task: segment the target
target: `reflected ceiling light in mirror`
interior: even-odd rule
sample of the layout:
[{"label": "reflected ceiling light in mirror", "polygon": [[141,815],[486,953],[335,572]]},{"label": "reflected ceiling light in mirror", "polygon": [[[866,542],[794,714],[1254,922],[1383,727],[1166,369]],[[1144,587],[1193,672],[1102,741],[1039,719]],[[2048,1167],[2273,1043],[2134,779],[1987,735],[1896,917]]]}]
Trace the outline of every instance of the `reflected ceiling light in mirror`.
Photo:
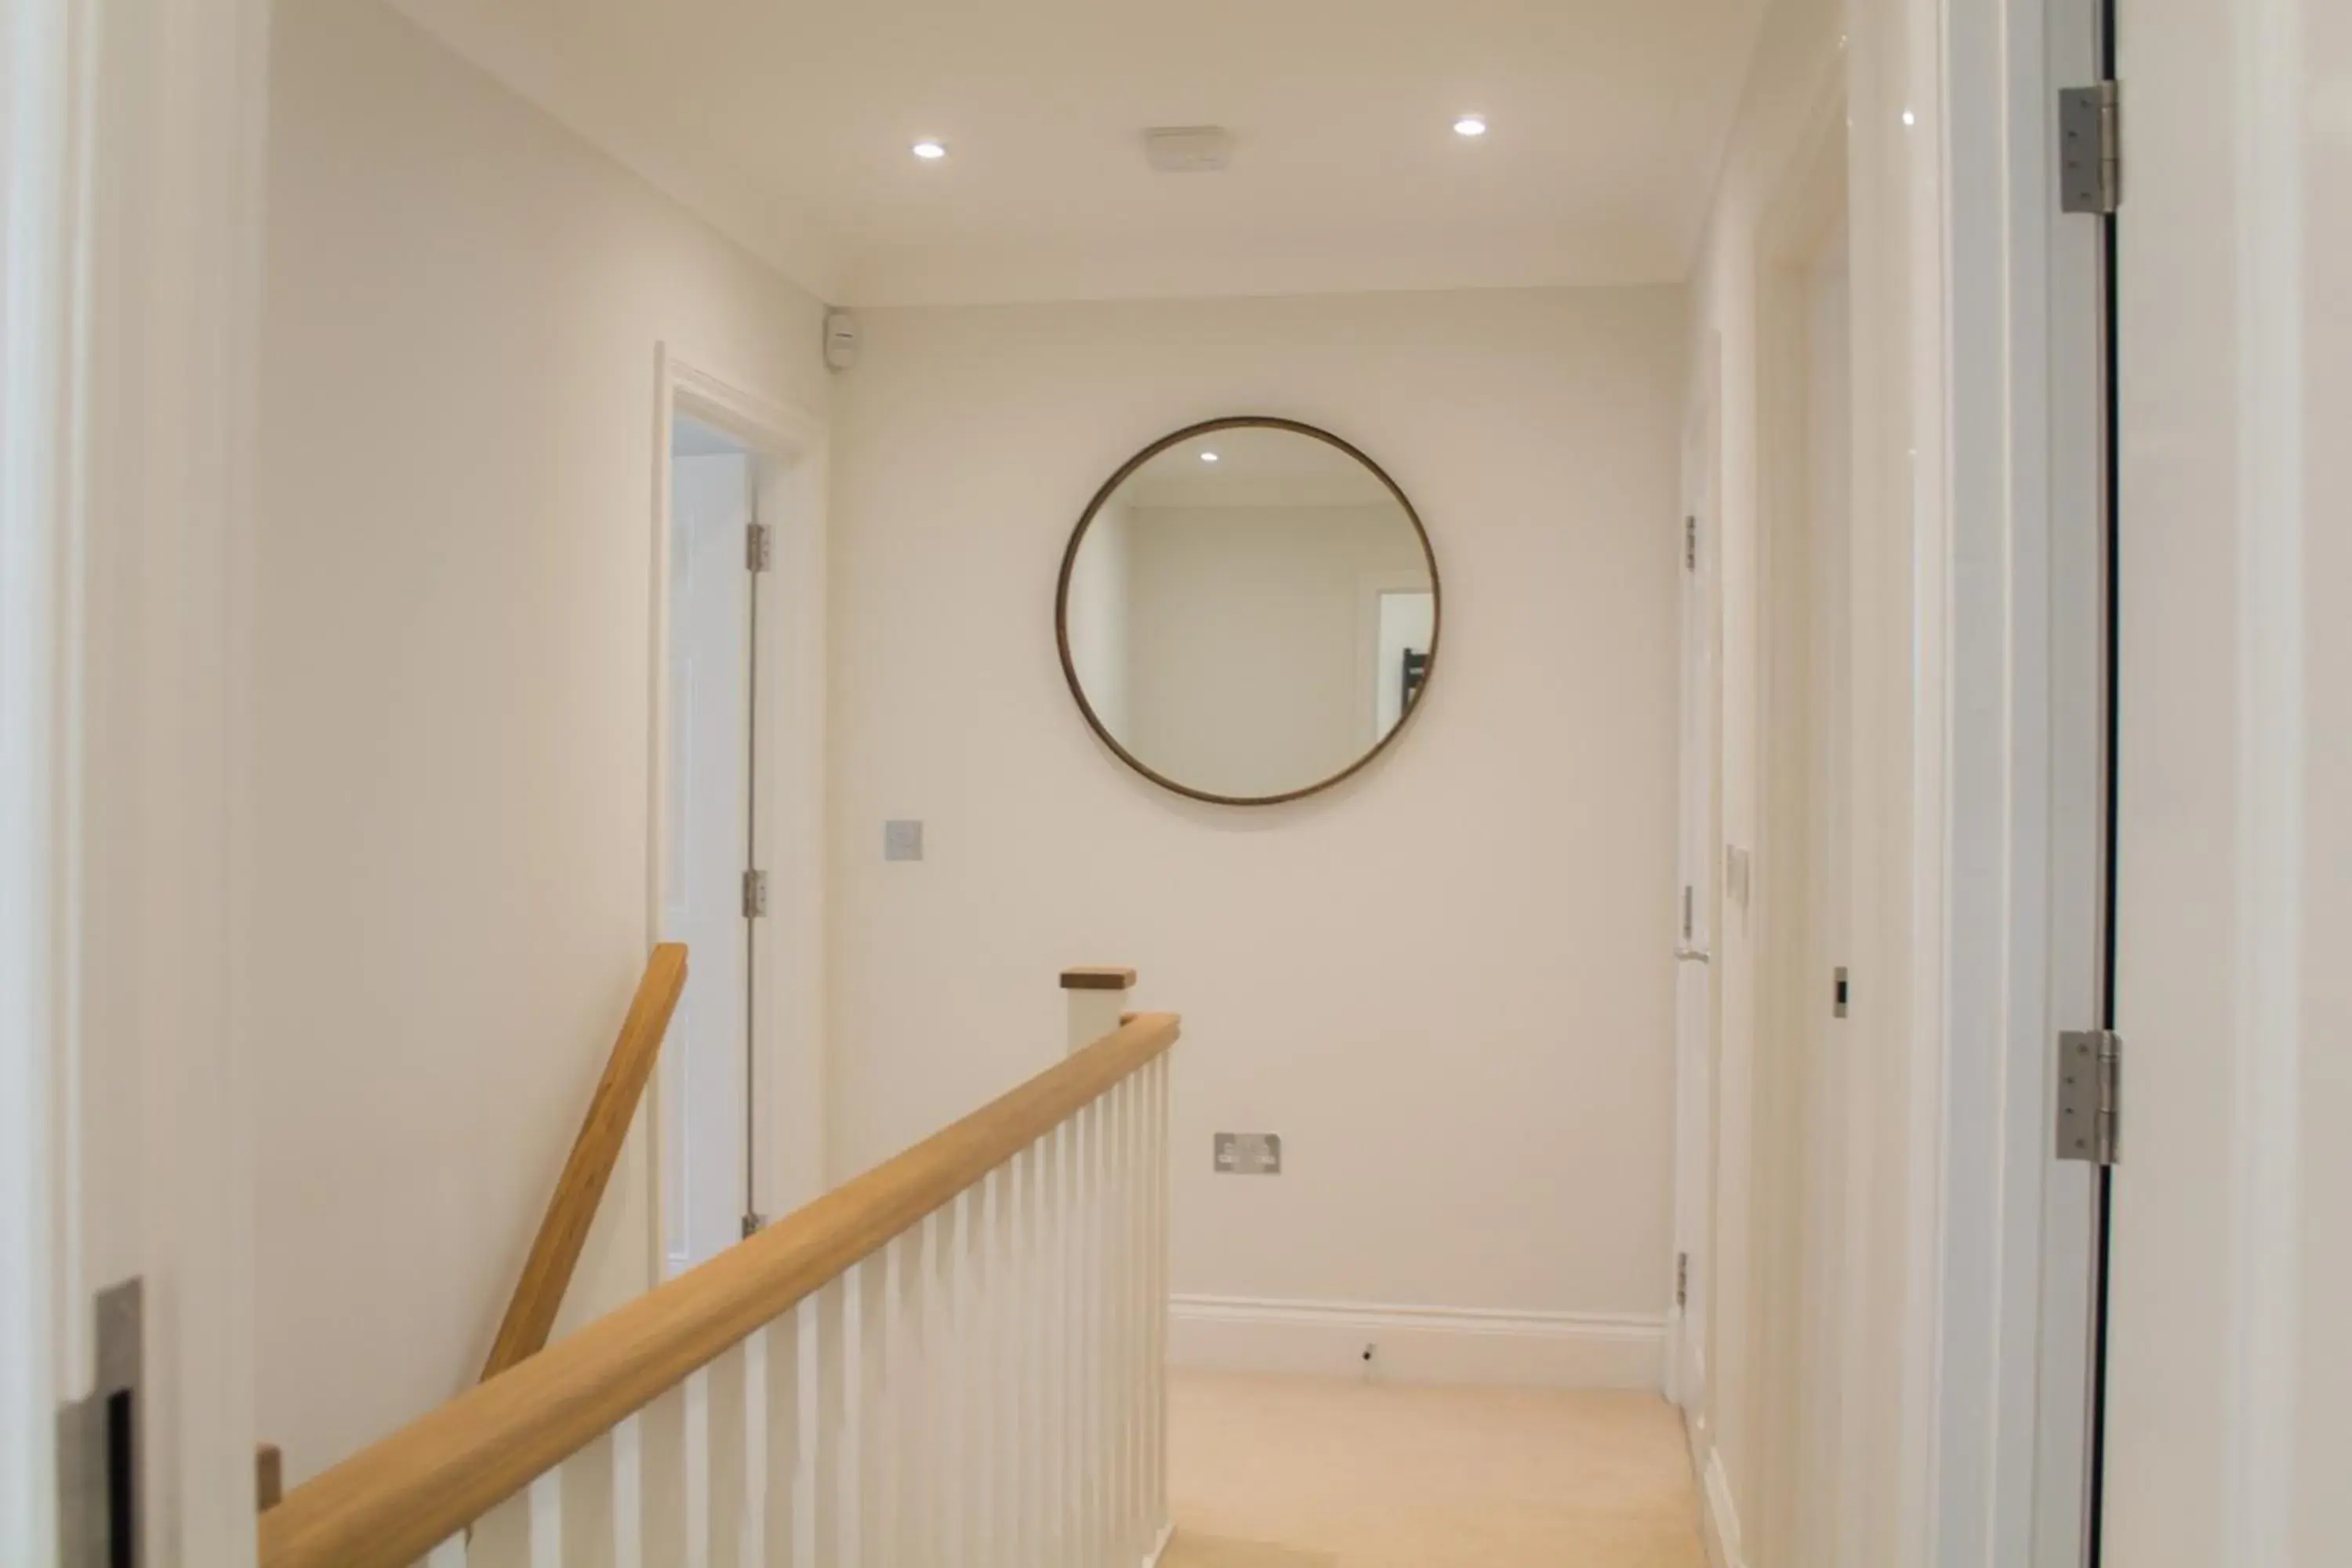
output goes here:
[{"label": "reflected ceiling light in mirror", "polygon": [[947,154],[947,149],[944,143],[936,140],[925,139],[914,142],[911,151],[917,158],[929,163],[943,159]]},{"label": "reflected ceiling light in mirror", "polygon": [[1480,115],[1469,114],[1458,117],[1453,123],[1453,130],[1459,137],[1474,139],[1485,135],[1488,128],[1485,118]]}]

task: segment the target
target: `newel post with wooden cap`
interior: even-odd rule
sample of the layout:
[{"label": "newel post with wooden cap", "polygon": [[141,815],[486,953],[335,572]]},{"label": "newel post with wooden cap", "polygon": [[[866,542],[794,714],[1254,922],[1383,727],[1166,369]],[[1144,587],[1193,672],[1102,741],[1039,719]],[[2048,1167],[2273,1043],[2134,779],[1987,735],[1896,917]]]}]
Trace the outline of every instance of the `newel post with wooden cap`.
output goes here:
[{"label": "newel post with wooden cap", "polygon": [[1060,982],[1067,1001],[1069,1026],[1067,1052],[1072,1055],[1120,1028],[1138,974],[1133,968],[1112,966],[1078,966],[1063,970]]}]

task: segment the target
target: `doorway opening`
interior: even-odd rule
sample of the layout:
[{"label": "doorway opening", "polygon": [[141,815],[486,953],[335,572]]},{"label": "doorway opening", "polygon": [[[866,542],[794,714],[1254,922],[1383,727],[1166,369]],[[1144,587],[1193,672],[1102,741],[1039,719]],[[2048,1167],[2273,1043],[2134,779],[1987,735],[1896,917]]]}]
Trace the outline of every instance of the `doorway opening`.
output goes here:
[{"label": "doorway opening", "polygon": [[688,975],[647,1110],[648,1254],[654,1280],[688,1269],[821,1194],[825,1184],[824,934],[826,429],[821,421],[686,364],[666,346],[657,351],[652,529],[647,941],[685,943]]},{"label": "doorway opening", "polygon": [[648,1255],[656,1280],[688,1268],[820,1194],[826,1184],[824,1065],[826,427],[821,420],[686,363],[666,343],[657,349],[650,564],[648,940],[685,942],[689,973],[648,1109]]}]

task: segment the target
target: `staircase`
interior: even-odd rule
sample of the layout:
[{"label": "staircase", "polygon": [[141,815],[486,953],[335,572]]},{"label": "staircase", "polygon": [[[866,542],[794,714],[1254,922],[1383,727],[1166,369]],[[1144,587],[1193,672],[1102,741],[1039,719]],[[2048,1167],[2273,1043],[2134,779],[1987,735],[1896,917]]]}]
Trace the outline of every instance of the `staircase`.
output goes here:
[{"label": "staircase", "polygon": [[[1167,1544],[1166,1342],[1170,1052],[1180,1033],[1174,1016],[1126,1014],[1131,971],[1066,971],[1073,1047],[1057,1066],[701,1266],[546,1348],[537,1308],[510,1319],[485,1381],[417,1422],[292,1490],[260,1518],[260,1568],[1129,1568],[1156,1561]],[[560,1264],[573,1219],[560,1191],[527,1280]]]}]

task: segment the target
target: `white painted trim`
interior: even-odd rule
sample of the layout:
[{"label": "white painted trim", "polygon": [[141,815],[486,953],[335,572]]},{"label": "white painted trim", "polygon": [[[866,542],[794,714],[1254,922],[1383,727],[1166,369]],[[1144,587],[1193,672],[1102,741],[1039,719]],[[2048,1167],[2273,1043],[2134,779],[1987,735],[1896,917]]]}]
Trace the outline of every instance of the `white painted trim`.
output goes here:
[{"label": "white painted trim", "polygon": [[1156,1568],[1163,1558],[1172,1540],[1174,1530],[1172,1523],[1164,1523],[1160,1527],[1154,1544],[1143,1561],[1142,1568]]},{"label": "white painted trim", "polygon": [[1370,1376],[1395,1383],[1661,1390],[1666,1328],[1663,1317],[1636,1314],[1594,1314],[1176,1294],[1170,1301],[1170,1365],[1193,1370],[1363,1376],[1362,1350],[1369,1342],[1379,1346]]},{"label": "white painted trim", "polygon": [[93,1293],[133,1274],[145,1279],[144,1559],[156,1568],[253,1561],[252,1103],[237,1000],[257,980],[242,922],[251,823],[244,817],[250,569],[269,9],[263,0],[23,0],[0,14],[0,1561],[56,1562],[55,1405],[89,1387]]},{"label": "white painted trim", "polygon": [[68,1268],[61,1266],[57,1206],[70,1180],[51,1109],[66,1061],[73,944],[62,891],[71,868],[60,825],[72,805],[65,739],[71,727],[72,602],[58,589],[79,534],[70,405],[58,395],[73,356],[76,320],[74,130],[82,86],[72,0],[26,0],[0,13],[0,1563],[46,1563],[57,1560],[56,1402],[71,1374],[59,1350]]},{"label": "white painted trim", "polygon": [[[758,793],[754,802],[761,858],[771,876],[770,917],[758,927],[753,1037],[762,1086],[754,1185],[761,1211],[772,1217],[813,1200],[827,1184],[825,1141],[826,639],[829,432],[824,421],[795,406],[741,387],[699,367],[666,342],[656,344],[653,492],[648,545],[652,584],[649,665],[647,944],[660,929],[667,857],[668,610],[670,456],[673,418],[682,410],[740,438],[759,456],[759,515],[772,528],[772,568],[761,583]],[[648,1152],[650,1279],[665,1278],[662,1120],[657,1074],[640,1115]]]},{"label": "white painted trim", "polygon": [[[1741,1527],[1731,1489],[1719,1450],[1709,1450],[1698,1470],[1703,1542],[1712,1568],[1746,1568],[1742,1549]],[[1694,1464],[1698,1465],[1698,1450],[1694,1447]]]}]

